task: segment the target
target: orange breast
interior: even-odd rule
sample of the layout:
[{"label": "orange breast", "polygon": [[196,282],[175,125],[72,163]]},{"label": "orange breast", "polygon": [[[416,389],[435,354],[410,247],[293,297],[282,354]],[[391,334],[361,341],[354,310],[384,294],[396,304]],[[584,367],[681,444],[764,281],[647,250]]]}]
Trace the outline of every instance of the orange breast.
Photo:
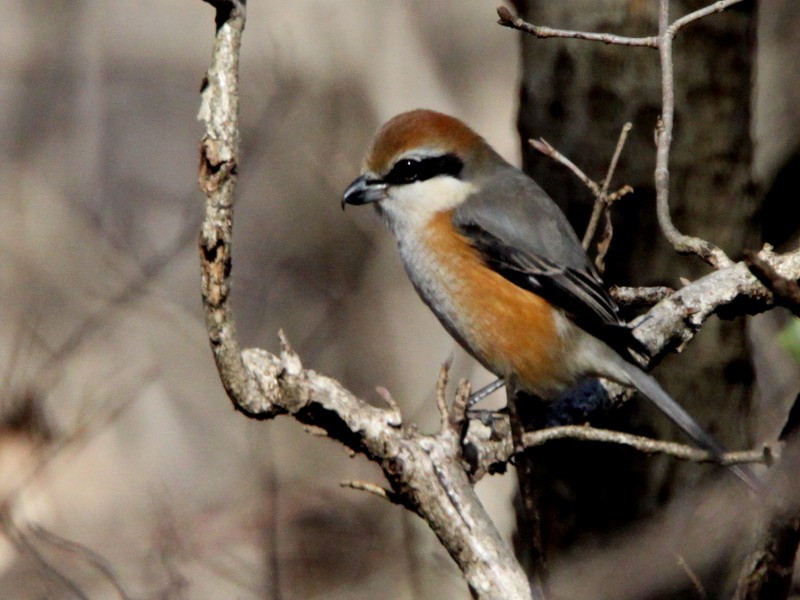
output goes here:
[{"label": "orange breast", "polygon": [[486,367],[499,376],[507,378],[513,376],[524,389],[543,396],[549,396],[562,390],[568,383],[563,378],[561,365],[565,344],[563,327],[559,328],[558,319],[563,319],[548,302],[536,295],[513,284],[484,264],[476,250],[470,246],[466,238],[454,232],[449,211],[437,215],[428,225],[424,244],[436,259],[445,291],[452,299],[452,315],[439,315],[443,320],[448,319],[470,352]]}]

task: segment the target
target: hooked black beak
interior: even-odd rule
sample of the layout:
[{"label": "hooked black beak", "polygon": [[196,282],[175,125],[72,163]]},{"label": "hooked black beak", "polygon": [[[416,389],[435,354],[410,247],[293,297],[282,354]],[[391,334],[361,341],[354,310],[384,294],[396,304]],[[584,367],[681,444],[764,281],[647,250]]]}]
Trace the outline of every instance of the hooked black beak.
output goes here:
[{"label": "hooked black beak", "polygon": [[347,204],[354,205],[362,205],[384,200],[387,184],[378,180],[368,180],[364,174],[353,181],[344,192],[341,203],[343,211]]}]

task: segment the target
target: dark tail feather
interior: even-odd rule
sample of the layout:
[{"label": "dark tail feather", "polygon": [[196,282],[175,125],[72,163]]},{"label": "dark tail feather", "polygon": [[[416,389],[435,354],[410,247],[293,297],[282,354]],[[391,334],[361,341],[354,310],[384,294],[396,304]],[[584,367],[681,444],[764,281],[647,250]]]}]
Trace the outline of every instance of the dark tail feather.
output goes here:
[{"label": "dark tail feather", "polygon": [[[718,461],[727,450],[719,443],[696,422],[691,415],[680,406],[660,385],[654,378],[636,366],[628,363],[620,364],[629,377],[631,384],[650,400],[660,410],[677,425],[696,443],[710,452]],[[756,477],[750,468],[744,465],[725,465],[729,470],[738,477],[755,492],[763,492],[763,485]]]}]

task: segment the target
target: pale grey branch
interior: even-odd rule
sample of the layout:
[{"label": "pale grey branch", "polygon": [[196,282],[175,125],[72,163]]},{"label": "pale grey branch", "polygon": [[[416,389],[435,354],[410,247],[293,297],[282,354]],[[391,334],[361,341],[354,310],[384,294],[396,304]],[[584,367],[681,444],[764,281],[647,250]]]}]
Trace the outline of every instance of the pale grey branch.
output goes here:
[{"label": "pale grey branch", "polygon": [[[391,494],[371,485],[353,484],[358,488],[390,498],[412,509],[428,523],[460,568],[475,598],[525,600],[532,598],[527,579],[509,546],[500,536],[480,502],[462,464],[460,435],[455,418],[450,418],[444,397],[446,370],[442,374],[438,399],[442,414],[442,430],[435,436],[420,435],[415,429],[402,427],[400,414],[390,395],[383,396],[391,408],[387,410],[370,406],[347,391],[338,382],[304,368],[282,333],[280,357],[259,349],[240,351],[229,301],[234,194],[239,148],[238,117],[238,56],[245,19],[244,3],[238,0],[209,2],[217,8],[217,31],[212,61],[204,85],[199,116],[206,128],[201,144],[200,186],[206,196],[206,210],[200,238],[203,297],[209,338],[223,385],[237,409],[255,418],[270,418],[286,413],[379,464],[391,486]],[[468,386],[461,385],[453,413],[465,411]]]}]

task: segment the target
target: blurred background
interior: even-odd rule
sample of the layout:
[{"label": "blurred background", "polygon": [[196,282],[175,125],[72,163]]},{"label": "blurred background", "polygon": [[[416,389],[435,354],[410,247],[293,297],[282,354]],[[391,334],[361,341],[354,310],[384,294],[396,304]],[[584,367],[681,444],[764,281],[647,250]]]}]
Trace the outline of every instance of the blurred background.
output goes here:
[{"label": "blurred background", "polygon": [[[338,486],[345,480],[381,481],[381,472],[361,458],[351,459],[337,444],[308,435],[289,419],[253,423],[233,410],[218,381],[203,325],[196,242],[203,204],[197,187],[199,87],[211,54],[214,10],[198,0],[163,3],[150,0],[5,0],[0,32],[0,410],[0,588],[3,598],[192,598],[408,598],[467,597],[461,577],[432,534],[405,510]],[[362,397],[380,403],[374,386],[386,386],[402,406],[406,419],[429,431],[437,425],[432,395],[441,362],[454,355],[454,377],[471,376],[476,386],[489,380],[444,333],[408,284],[391,240],[370,210],[340,210],[340,194],[355,176],[374,129],[396,113],[421,106],[447,112],[467,121],[510,161],[519,164],[520,144],[516,128],[520,63],[519,34],[496,25],[495,4],[484,0],[400,1],[395,2],[300,0],[251,2],[242,54],[242,154],[235,228],[233,300],[242,344],[275,350],[281,327],[308,367],[330,374]],[[798,146],[800,90],[794,57],[800,45],[798,13],[791,0],[773,0],[760,19],[757,83],[754,99],[757,178],[765,182],[796,173],[782,169]],[[513,476],[482,481],[480,490],[503,533],[511,536]]]}]

